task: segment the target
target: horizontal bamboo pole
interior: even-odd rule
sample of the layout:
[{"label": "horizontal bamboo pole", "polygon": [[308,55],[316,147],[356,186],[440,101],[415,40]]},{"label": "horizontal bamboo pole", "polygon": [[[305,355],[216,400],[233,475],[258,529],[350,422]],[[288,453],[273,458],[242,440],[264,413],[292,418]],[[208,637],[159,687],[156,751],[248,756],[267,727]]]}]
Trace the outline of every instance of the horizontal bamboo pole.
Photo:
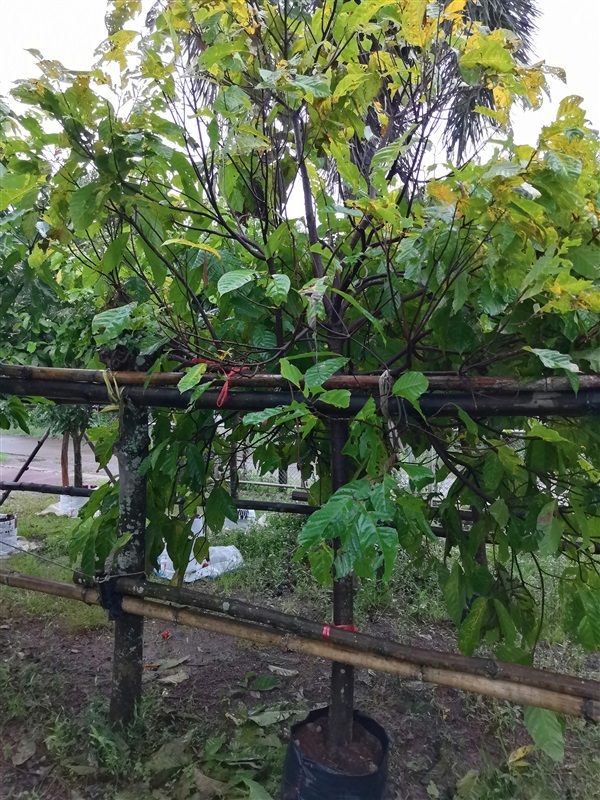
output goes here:
[{"label": "horizontal bamboo pole", "polygon": [[523,705],[533,705],[567,715],[582,717],[595,722],[600,722],[600,702],[523,684],[518,684],[465,674],[453,670],[422,667],[399,660],[356,651],[330,642],[309,640],[303,637],[278,632],[245,622],[236,621],[196,611],[169,606],[155,602],[123,597],[123,609],[129,613],[146,616],[161,620],[247,640],[255,644],[277,647],[284,651],[310,655],[341,663],[350,664],[356,667],[390,673],[425,683],[430,683],[476,693]]},{"label": "horizontal bamboo pole", "polygon": [[0,481],[0,489],[10,492],[18,491],[45,494],[70,496],[79,497],[90,497],[94,490],[82,487],[54,485],[31,482],[22,482]]},{"label": "horizontal bamboo pole", "polygon": [[[399,659],[421,667],[451,669],[493,680],[498,679],[527,684],[534,684],[541,688],[594,699],[600,702],[600,682],[588,680],[488,658],[477,658],[401,644],[395,641],[362,633],[354,633],[332,627],[328,630],[328,637],[334,643],[363,652]],[[199,591],[129,578],[120,578],[117,582],[117,590],[127,595],[182,605],[227,615],[241,620],[270,626],[317,640],[323,640],[323,624],[303,617],[294,616],[266,607]]]},{"label": "horizontal bamboo pole", "polygon": [[[287,513],[309,515],[316,511],[319,507],[297,502],[290,503],[277,501],[257,500],[249,498],[235,498],[233,501],[238,509],[243,509],[281,513]],[[34,483],[0,481],[0,490],[6,489],[10,492],[21,491],[46,494],[85,497],[90,497],[94,490],[77,487]],[[431,529],[433,534],[440,539],[446,539],[446,534],[443,527],[432,525]],[[573,546],[578,547],[579,543],[563,540],[560,547],[563,551]],[[472,514],[468,512],[460,512],[460,517],[466,520],[472,519]],[[600,542],[593,543],[595,553],[600,555]]]},{"label": "horizontal bamboo pole", "polygon": [[[0,374],[7,377],[87,382],[104,384],[105,377],[121,386],[134,385],[141,386],[175,386],[183,376],[182,372],[159,373],[147,373],[41,367],[22,365],[0,364]],[[523,392],[554,392],[559,391],[572,392],[571,384],[566,377],[553,376],[526,382],[505,376],[479,376],[471,377],[450,373],[426,373],[431,390],[504,393]],[[289,388],[289,381],[281,375],[255,372],[255,374],[235,374],[228,379],[231,386],[262,388]],[[326,389],[356,389],[379,391],[380,375],[336,375],[323,383]],[[579,375],[580,389],[600,389],[600,375]],[[212,373],[209,368],[203,380],[223,380],[223,367]]]},{"label": "horizontal bamboo pole", "polygon": [[[0,490],[18,491],[56,495],[63,495],[81,497],[90,497],[94,490],[80,487],[55,485],[51,484],[0,481]],[[306,504],[282,502],[277,501],[257,500],[249,498],[235,498],[233,501],[238,509],[275,512],[276,513],[295,513],[308,515],[314,512],[317,508]]]},{"label": "horizontal bamboo pole", "polygon": [[[214,633],[248,640],[256,644],[278,647],[285,651],[302,653],[364,668],[395,674],[418,681],[446,686],[520,704],[539,706],[563,714],[582,717],[600,723],[600,701],[591,697],[574,696],[564,691],[555,691],[529,684],[464,673],[461,669],[452,669],[449,660],[446,668],[420,664],[394,657],[359,651],[355,646],[344,646],[329,639],[313,640],[306,637],[240,620],[236,621],[195,610],[179,608],[156,601],[124,596],[122,600],[123,610],[128,613],[210,631]],[[89,604],[101,604],[95,589],[0,570],[0,584],[79,600]],[[343,633],[332,628],[331,633]],[[597,684],[592,681],[584,681],[588,684]],[[541,671],[529,670],[532,674]],[[560,676],[568,679],[572,676]]]},{"label": "horizontal bamboo pole", "polygon": [[[475,418],[502,416],[523,417],[582,416],[600,413],[600,389],[581,389],[577,395],[567,391],[521,391],[510,394],[488,392],[478,395],[473,392],[426,392],[420,399],[421,411],[429,418],[456,418],[460,408]],[[71,381],[9,377],[0,375],[0,394],[24,397],[40,396],[61,403],[101,405],[114,402],[105,384]],[[131,385],[122,387],[120,391],[122,397],[137,406],[185,409],[189,407],[191,392],[180,393],[176,387],[146,386]],[[252,388],[244,391],[239,389],[230,390],[223,408],[232,411],[258,411],[280,405],[289,405],[297,395],[288,389],[274,390]],[[369,394],[353,393],[348,408],[339,409],[318,400],[306,400],[308,406],[323,417],[351,417],[357,414],[369,399]],[[417,414],[411,404],[398,397],[390,397],[387,410],[392,417],[402,419]],[[194,401],[195,408],[216,410],[221,391],[210,388]]]}]

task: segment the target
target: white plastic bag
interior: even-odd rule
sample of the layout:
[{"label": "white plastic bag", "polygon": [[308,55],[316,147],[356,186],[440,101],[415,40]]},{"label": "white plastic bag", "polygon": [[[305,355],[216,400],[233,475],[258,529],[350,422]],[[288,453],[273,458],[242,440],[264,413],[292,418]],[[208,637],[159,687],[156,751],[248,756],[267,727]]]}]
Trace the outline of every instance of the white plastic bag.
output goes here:
[{"label": "white plastic bag", "polygon": [[[234,545],[209,547],[208,560],[200,564],[193,556],[189,562],[184,577],[184,583],[190,583],[205,578],[214,578],[240,568],[243,564],[243,559],[239,550]],[[160,577],[171,581],[176,571],[165,547],[160,557],[156,574]]]}]

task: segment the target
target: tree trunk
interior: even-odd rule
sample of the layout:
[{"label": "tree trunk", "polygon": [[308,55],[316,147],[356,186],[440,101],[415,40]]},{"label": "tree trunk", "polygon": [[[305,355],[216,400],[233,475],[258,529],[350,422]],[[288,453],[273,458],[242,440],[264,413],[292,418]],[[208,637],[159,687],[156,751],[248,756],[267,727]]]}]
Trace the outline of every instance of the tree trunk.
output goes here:
[{"label": "tree trunk", "polygon": [[[144,576],[145,569],[146,480],[139,473],[140,465],[148,453],[149,443],[147,410],[131,407],[125,399],[120,421],[120,436],[116,449],[119,465],[119,536],[131,535],[130,539],[120,552],[111,568],[112,574]],[[124,726],[133,722],[137,705],[141,699],[143,662],[143,618],[123,613],[115,621],[114,635],[115,639],[110,710],[110,719],[112,726]]]},{"label": "tree trunk", "polygon": [[71,433],[73,445],[74,486],[79,488],[83,486],[82,457],[82,445],[83,431],[76,427]]},{"label": "tree trunk", "polygon": [[68,448],[69,450],[69,441],[70,435],[68,431],[63,432],[61,451],[61,463],[62,485],[66,486],[70,485],[68,461],[69,461]]},{"label": "tree trunk", "polygon": [[[342,663],[334,662],[332,666],[331,691],[331,699],[329,717],[329,744],[335,747],[343,747],[352,740],[353,730],[354,690],[354,667]],[[349,481],[347,458],[341,454],[348,437],[348,421],[334,420],[331,424],[331,457],[332,487],[334,492]],[[352,625],[354,621],[354,592],[353,575],[333,580],[333,625]],[[333,543],[334,554],[338,553],[340,542],[337,538]]]}]

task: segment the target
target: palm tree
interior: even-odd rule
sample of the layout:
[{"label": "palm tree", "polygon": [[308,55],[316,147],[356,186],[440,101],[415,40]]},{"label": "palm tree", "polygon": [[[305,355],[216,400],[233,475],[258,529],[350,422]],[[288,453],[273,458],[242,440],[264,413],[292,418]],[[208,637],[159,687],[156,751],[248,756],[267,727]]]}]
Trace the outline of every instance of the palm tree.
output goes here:
[{"label": "palm tree", "polygon": [[[357,136],[351,143],[351,157],[367,181],[371,160],[377,150],[404,137],[409,145],[406,152],[398,157],[388,177],[397,176],[404,187],[403,192],[408,200],[418,192],[426,150],[430,141],[441,142],[458,165],[499,125],[494,119],[476,112],[477,106],[494,110],[494,94],[483,84],[469,85],[462,78],[456,53],[447,43],[442,43],[434,59],[425,64],[418,85],[408,82],[394,93],[385,81],[377,100],[377,111],[374,102],[367,112],[365,122],[372,134],[368,140]],[[537,0],[469,0],[464,11],[471,22],[488,30],[505,29],[515,36],[514,57],[525,65],[530,60],[533,50],[533,38],[539,13]],[[193,68],[205,47],[202,30],[196,25],[185,38],[182,60],[186,67],[189,101],[199,107],[212,105],[219,88],[200,73],[194,75]],[[311,17],[323,0],[278,0],[280,16],[293,28],[296,20]],[[256,205],[264,205],[264,193],[260,184],[260,169],[256,168],[245,176],[245,183],[252,188],[247,216],[262,215]],[[326,163],[323,172],[330,191],[339,197],[345,197],[347,193],[334,166]],[[395,56],[408,67],[421,57],[418,48],[405,45]],[[270,196],[268,206],[281,210],[287,201],[287,184]],[[146,23],[150,30],[169,0],[156,0],[147,16]],[[377,46],[377,42],[366,37],[364,54],[366,60]],[[452,0],[444,0],[437,4],[439,15]],[[381,123],[381,110],[389,121],[386,126]],[[432,3],[428,13],[435,12],[436,4]],[[421,96],[426,96],[426,102],[414,101]]]}]

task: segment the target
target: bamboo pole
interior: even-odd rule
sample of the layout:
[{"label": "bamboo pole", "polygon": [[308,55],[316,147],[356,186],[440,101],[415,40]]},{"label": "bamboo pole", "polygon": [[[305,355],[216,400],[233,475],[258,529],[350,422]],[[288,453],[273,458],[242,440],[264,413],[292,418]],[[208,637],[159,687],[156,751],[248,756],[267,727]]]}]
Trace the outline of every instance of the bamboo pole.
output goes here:
[{"label": "bamboo pole", "polygon": [[[558,690],[575,696],[590,697],[600,702],[600,682],[593,681],[501,661],[491,658],[469,657],[458,654],[404,645],[395,641],[362,633],[353,633],[331,627],[327,635],[331,641],[344,647],[402,660],[420,667],[447,668],[493,680],[497,679],[520,683],[530,683],[533,679],[538,687],[554,691]],[[118,579],[117,590],[121,593],[143,599],[152,599],[227,615],[234,618],[270,626],[319,641],[323,640],[323,624],[307,618],[289,615],[274,609],[181,587],[169,586],[157,583]]]},{"label": "bamboo pole", "polygon": [[[92,383],[103,385],[106,378],[120,386],[174,387],[180,381],[184,373],[145,373],[137,372],[40,367],[21,365],[12,365],[1,363],[0,374],[6,377]],[[426,373],[430,390],[439,391],[512,393],[521,392],[563,392],[572,393],[571,385],[566,377],[552,376],[525,382],[506,376],[465,376],[452,373]],[[253,374],[236,374],[227,379],[231,386],[288,389],[291,383],[281,375],[257,373]],[[380,375],[336,375],[323,383],[324,389],[358,389],[379,392]],[[579,376],[579,389],[600,389],[600,375],[588,374]],[[222,369],[217,373],[210,373],[210,366],[203,381],[213,380],[223,382]]]},{"label": "bamboo pole", "polygon": [[[297,502],[290,503],[277,501],[259,500],[248,498],[238,498],[233,500],[237,508],[278,513],[285,513],[310,515],[320,507]],[[61,494],[70,496],[83,497],[90,497],[95,490],[70,486],[66,487],[48,484],[0,481],[0,490],[19,491],[57,495]],[[560,543],[561,550],[565,551],[572,547],[581,548],[581,541],[572,541],[564,539]],[[442,527],[433,524],[431,529],[436,538],[446,539],[446,533]],[[600,542],[592,543],[595,554],[600,555]],[[470,512],[460,512],[461,518],[470,519]]]},{"label": "bamboo pole", "polygon": [[[123,610],[128,614],[174,623],[247,640],[257,645],[278,647],[283,650],[350,664],[354,666],[398,675],[419,682],[445,686],[519,704],[538,706],[562,714],[581,717],[594,722],[600,722],[600,701],[590,697],[576,696],[539,687],[531,683],[517,683],[468,674],[452,668],[438,668],[418,665],[401,659],[357,651],[354,647],[345,647],[330,640],[313,641],[305,637],[247,622],[237,621],[197,611],[175,607],[155,601],[126,597],[122,599]],[[71,585],[57,581],[0,570],[0,584],[81,601],[91,605],[100,605],[97,590],[81,586]]]},{"label": "bamboo pole", "polygon": [[[426,392],[420,399],[421,410],[426,417],[457,418],[460,408],[475,418],[502,416],[529,416],[542,418],[556,416],[580,416],[600,414],[600,389],[583,389],[576,395],[571,391],[523,391],[510,394],[487,392],[483,395],[472,392]],[[61,381],[45,379],[13,378],[0,376],[0,394],[24,397],[42,396],[60,403],[101,405],[111,402],[106,385],[79,381]],[[189,407],[191,392],[180,393],[176,387],[146,386],[133,385],[121,387],[121,395],[136,406],[184,409]],[[297,395],[290,390],[266,390],[253,388],[246,391],[234,390],[229,392],[224,406],[231,411],[256,411],[280,405],[289,405]],[[354,417],[363,407],[371,395],[364,393],[353,393],[348,408],[339,409],[317,400],[304,400],[318,415],[328,418]],[[395,396],[389,399],[388,410],[391,417],[403,419],[416,413],[411,404]],[[221,391],[211,388],[203,393],[194,403],[196,409],[216,409]]]}]

